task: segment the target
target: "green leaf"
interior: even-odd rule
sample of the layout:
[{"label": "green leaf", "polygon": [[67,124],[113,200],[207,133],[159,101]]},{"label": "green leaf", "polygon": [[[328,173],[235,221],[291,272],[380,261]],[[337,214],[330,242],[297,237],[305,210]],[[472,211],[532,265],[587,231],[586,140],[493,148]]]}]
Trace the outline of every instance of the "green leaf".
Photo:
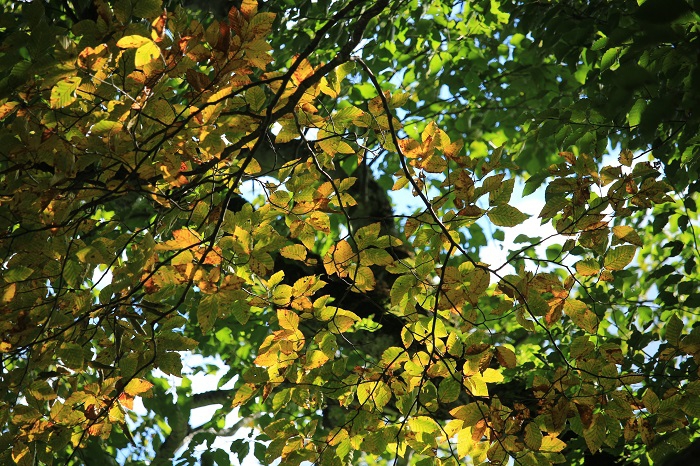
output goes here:
[{"label": "green leaf", "polygon": [[629,112],[627,118],[628,118],[628,122],[631,127],[634,127],[640,124],[642,117],[642,115],[646,107],[646,99],[638,99],[632,107]]},{"label": "green leaf", "polygon": [[525,443],[531,450],[535,451],[539,451],[542,446],[543,441],[543,437],[540,429],[535,422],[530,422],[525,426],[524,433],[524,439]]},{"label": "green leaf", "polygon": [[488,211],[487,214],[491,221],[497,226],[510,227],[516,226],[522,223],[531,216],[523,213],[516,208],[506,204],[498,206]]},{"label": "green leaf", "polygon": [[601,59],[600,66],[601,70],[605,70],[609,68],[616,62],[619,51],[619,48],[612,48],[605,51]]},{"label": "green leaf", "polygon": [[220,311],[220,294],[211,294],[204,297],[200,302],[197,311],[197,319],[201,330],[203,334],[207,334],[212,329]]},{"label": "green leaf", "polygon": [[599,414],[594,414],[592,422],[589,428],[583,430],[583,432],[586,443],[590,451],[593,453],[597,452],[601,448],[605,441],[606,435],[606,428],[603,416]]},{"label": "green leaf", "polygon": [[438,390],[438,395],[440,403],[449,403],[453,402],[457,400],[461,391],[461,385],[458,381],[453,378],[449,377],[442,380],[439,385]]},{"label": "green leaf", "polygon": [[486,406],[479,402],[474,402],[464,406],[460,406],[451,410],[450,413],[455,419],[459,419],[463,421],[465,426],[474,426],[479,421],[488,415],[489,411]]},{"label": "green leaf", "polygon": [[414,287],[416,283],[416,278],[412,275],[402,275],[397,278],[392,286],[391,292],[390,293],[392,306],[399,305],[402,301],[407,299],[407,295],[410,289]]},{"label": "green leaf", "polygon": [[149,19],[157,16],[163,13],[162,0],[138,0],[133,2],[133,9],[132,11],[133,15],[139,18],[144,18]]},{"label": "green leaf", "polygon": [[670,344],[674,346],[679,346],[680,338],[684,325],[682,320],[678,318],[676,314],[672,314],[666,323],[664,327],[665,331],[665,338]]},{"label": "green leaf", "polygon": [[3,273],[3,280],[8,283],[13,283],[23,281],[27,279],[31,276],[34,271],[34,269],[20,265],[15,265],[8,270]]}]

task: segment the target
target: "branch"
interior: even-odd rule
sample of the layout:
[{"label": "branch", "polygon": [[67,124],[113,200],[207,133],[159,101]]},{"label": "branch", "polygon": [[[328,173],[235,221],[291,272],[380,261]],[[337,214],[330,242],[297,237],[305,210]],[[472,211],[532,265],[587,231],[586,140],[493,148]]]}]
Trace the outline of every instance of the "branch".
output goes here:
[{"label": "branch", "polygon": [[153,466],[163,466],[171,464],[175,452],[190,440],[195,431],[189,426],[189,420],[192,409],[217,404],[224,404],[233,397],[234,390],[214,390],[198,394],[192,396],[188,405],[182,406],[178,406],[174,414],[168,419],[171,431],[164,442],[157,450],[152,463]]},{"label": "branch", "polygon": [[241,418],[230,427],[221,429],[217,429],[212,427],[206,428],[202,427],[190,430],[189,434],[184,438],[183,445],[188,444],[194,436],[200,433],[209,433],[221,437],[229,437],[235,435],[241,428],[252,425],[252,421],[260,417],[262,413],[255,413],[250,416]]},{"label": "branch", "polygon": [[191,409],[197,408],[214,404],[224,404],[232,399],[235,393],[235,390],[213,390],[211,391],[205,392],[193,395],[191,402]]}]

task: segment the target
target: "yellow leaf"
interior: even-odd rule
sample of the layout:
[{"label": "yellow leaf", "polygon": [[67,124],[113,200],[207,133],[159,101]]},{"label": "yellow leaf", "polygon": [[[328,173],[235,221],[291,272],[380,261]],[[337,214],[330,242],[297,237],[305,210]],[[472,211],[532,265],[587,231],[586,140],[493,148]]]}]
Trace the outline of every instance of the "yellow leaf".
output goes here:
[{"label": "yellow leaf", "polygon": [[280,253],[283,257],[294,260],[302,261],[306,260],[307,252],[306,248],[302,245],[297,244],[293,244],[281,248]]},{"label": "yellow leaf", "polygon": [[161,54],[160,48],[152,41],[149,39],[147,39],[148,42],[138,48],[136,52],[135,61],[135,66],[137,69],[141,69],[148,65],[152,62],[160,58]]},{"label": "yellow leaf", "polygon": [[153,384],[143,379],[134,378],[128,383],[124,389],[124,393],[133,396],[141,395],[149,390],[153,387]]},{"label": "yellow leaf", "polygon": [[323,351],[317,350],[312,350],[306,354],[306,363],[304,366],[304,370],[311,370],[320,367],[326,363],[330,359]]},{"label": "yellow leaf", "polygon": [[329,275],[337,273],[343,277],[346,273],[345,271],[350,264],[350,259],[354,257],[355,254],[350,245],[347,241],[342,240],[331,248],[324,258],[324,266],[326,271]]},{"label": "yellow leaf", "polygon": [[477,373],[465,380],[465,385],[470,391],[472,396],[477,397],[489,397],[488,389],[486,383],[484,379],[481,375]]},{"label": "yellow leaf", "polygon": [[148,43],[149,42],[153,42],[148,38],[143,36],[137,35],[132,35],[128,36],[124,36],[116,42],[117,47],[126,49],[131,48],[138,48]]},{"label": "yellow leaf", "polygon": [[330,220],[327,214],[320,212],[312,212],[309,217],[308,222],[313,228],[319,231],[326,233],[330,233]]},{"label": "yellow leaf", "polygon": [[14,111],[14,110],[19,104],[19,102],[15,102],[14,101],[10,102],[7,102],[1,105],[0,106],[0,120],[3,120],[5,118]]},{"label": "yellow leaf", "polygon": [[457,452],[459,457],[461,458],[470,454],[472,449],[475,445],[472,439],[472,433],[471,428],[466,428],[459,431],[457,435]]},{"label": "yellow leaf", "polygon": [[2,302],[5,303],[9,303],[14,298],[16,291],[16,283],[12,283],[6,287],[2,290]]},{"label": "yellow leaf", "polygon": [[278,309],[277,314],[278,320],[281,327],[288,330],[297,330],[299,325],[300,318],[297,314],[290,310],[284,309]]},{"label": "yellow leaf", "polygon": [[484,382],[489,383],[497,383],[503,381],[504,379],[502,374],[496,370],[491,368],[486,368],[482,375]]}]

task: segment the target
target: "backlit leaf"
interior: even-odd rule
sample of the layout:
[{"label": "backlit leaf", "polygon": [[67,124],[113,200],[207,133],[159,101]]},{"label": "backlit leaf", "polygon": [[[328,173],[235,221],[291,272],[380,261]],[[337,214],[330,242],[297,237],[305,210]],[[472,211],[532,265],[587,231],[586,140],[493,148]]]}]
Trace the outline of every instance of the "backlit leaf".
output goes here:
[{"label": "backlit leaf", "polygon": [[307,258],[307,250],[303,245],[295,244],[283,247],[280,251],[280,254],[284,257],[294,260],[303,261]]},{"label": "backlit leaf", "polygon": [[488,211],[487,214],[490,220],[497,226],[510,227],[516,226],[524,222],[530,216],[523,213],[516,208],[506,204],[500,205]]},{"label": "backlit leaf", "polygon": [[135,65],[137,69],[141,69],[150,64],[154,61],[159,59],[161,55],[160,48],[152,41],[148,40],[145,44],[139,47],[136,52],[135,59]]},{"label": "backlit leaf", "polygon": [[578,273],[583,276],[588,276],[597,275],[600,271],[600,267],[596,260],[588,259],[590,260],[585,260],[577,262],[575,266]]},{"label": "backlit leaf", "polygon": [[77,90],[81,83],[81,78],[76,76],[72,77],[66,78],[58,82],[51,90],[50,103],[51,107],[57,109],[66,107],[77,100]]},{"label": "backlit leaf", "polygon": [[128,382],[124,389],[124,393],[133,396],[141,396],[153,387],[152,383],[146,380],[142,379],[135,378]]},{"label": "backlit leaf", "polygon": [[295,312],[285,309],[277,309],[277,315],[280,326],[285,329],[292,330],[297,330],[299,326],[299,316]]},{"label": "backlit leaf", "polygon": [[664,327],[665,331],[665,337],[668,342],[672,345],[677,346],[680,340],[680,336],[682,332],[684,325],[682,320],[678,318],[676,314],[672,314],[666,323]]},{"label": "backlit leaf", "polygon": [[643,246],[643,242],[641,238],[637,232],[633,228],[629,226],[614,226],[612,229],[614,236],[628,243],[632,244],[636,246]]},{"label": "backlit leaf", "polygon": [[129,48],[138,48],[152,41],[148,38],[143,36],[137,35],[131,35],[129,36],[125,36],[119,39],[116,43],[117,47],[128,49]]},{"label": "backlit leaf", "polygon": [[547,435],[542,438],[541,446],[539,451],[546,452],[554,452],[554,453],[562,451],[566,447],[566,443],[561,440],[555,436],[551,435]]},{"label": "backlit leaf", "polygon": [[636,251],[636,247],[632,245],[625,245],[612,248],[609,250],[605,257],[605,267],[610,270],[622,270],[631,262],[634,257]]}]

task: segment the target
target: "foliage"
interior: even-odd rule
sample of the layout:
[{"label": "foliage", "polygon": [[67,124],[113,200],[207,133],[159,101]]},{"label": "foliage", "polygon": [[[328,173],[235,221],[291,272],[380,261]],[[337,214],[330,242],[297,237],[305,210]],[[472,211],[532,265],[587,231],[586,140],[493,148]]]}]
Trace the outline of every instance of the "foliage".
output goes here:
[{"label": "foliage", "polygon": [[[672,462],[674,452],[696,446],[700,414],[697,216],[700,78],[697,57],[700,6],[690,0],[503,2],[388,1],[240,2],[222,14],[207,14],[203,2],[79,1],[3,3],[0,87],[0,250],[2,254],[0,345],[0,461],[4,464],[171,464],[224,464],[252,453],[260,463],[401,464],[515,463],[533,465],[617,459],[645,464]],[[217,389],[193,394],[192,373],[183,367],[195,355],[222,360],[227,367]],[[525,179],[524,195],[544,192],[540,230],[523,230],[530,217],[517,197]],[[221,404],[212,420],[191,426],[192,409]],[[228,452],[216,447],[198,457],[197,447],[238,433]],[[491,263],[494,244],[511,249],[503,262]],[[215,366],[205,362],[195,372],[214,372]],[[231,426],[224,419],[232,411],[240,419]],[[407,198],[419,207],[400,211]]]}]

